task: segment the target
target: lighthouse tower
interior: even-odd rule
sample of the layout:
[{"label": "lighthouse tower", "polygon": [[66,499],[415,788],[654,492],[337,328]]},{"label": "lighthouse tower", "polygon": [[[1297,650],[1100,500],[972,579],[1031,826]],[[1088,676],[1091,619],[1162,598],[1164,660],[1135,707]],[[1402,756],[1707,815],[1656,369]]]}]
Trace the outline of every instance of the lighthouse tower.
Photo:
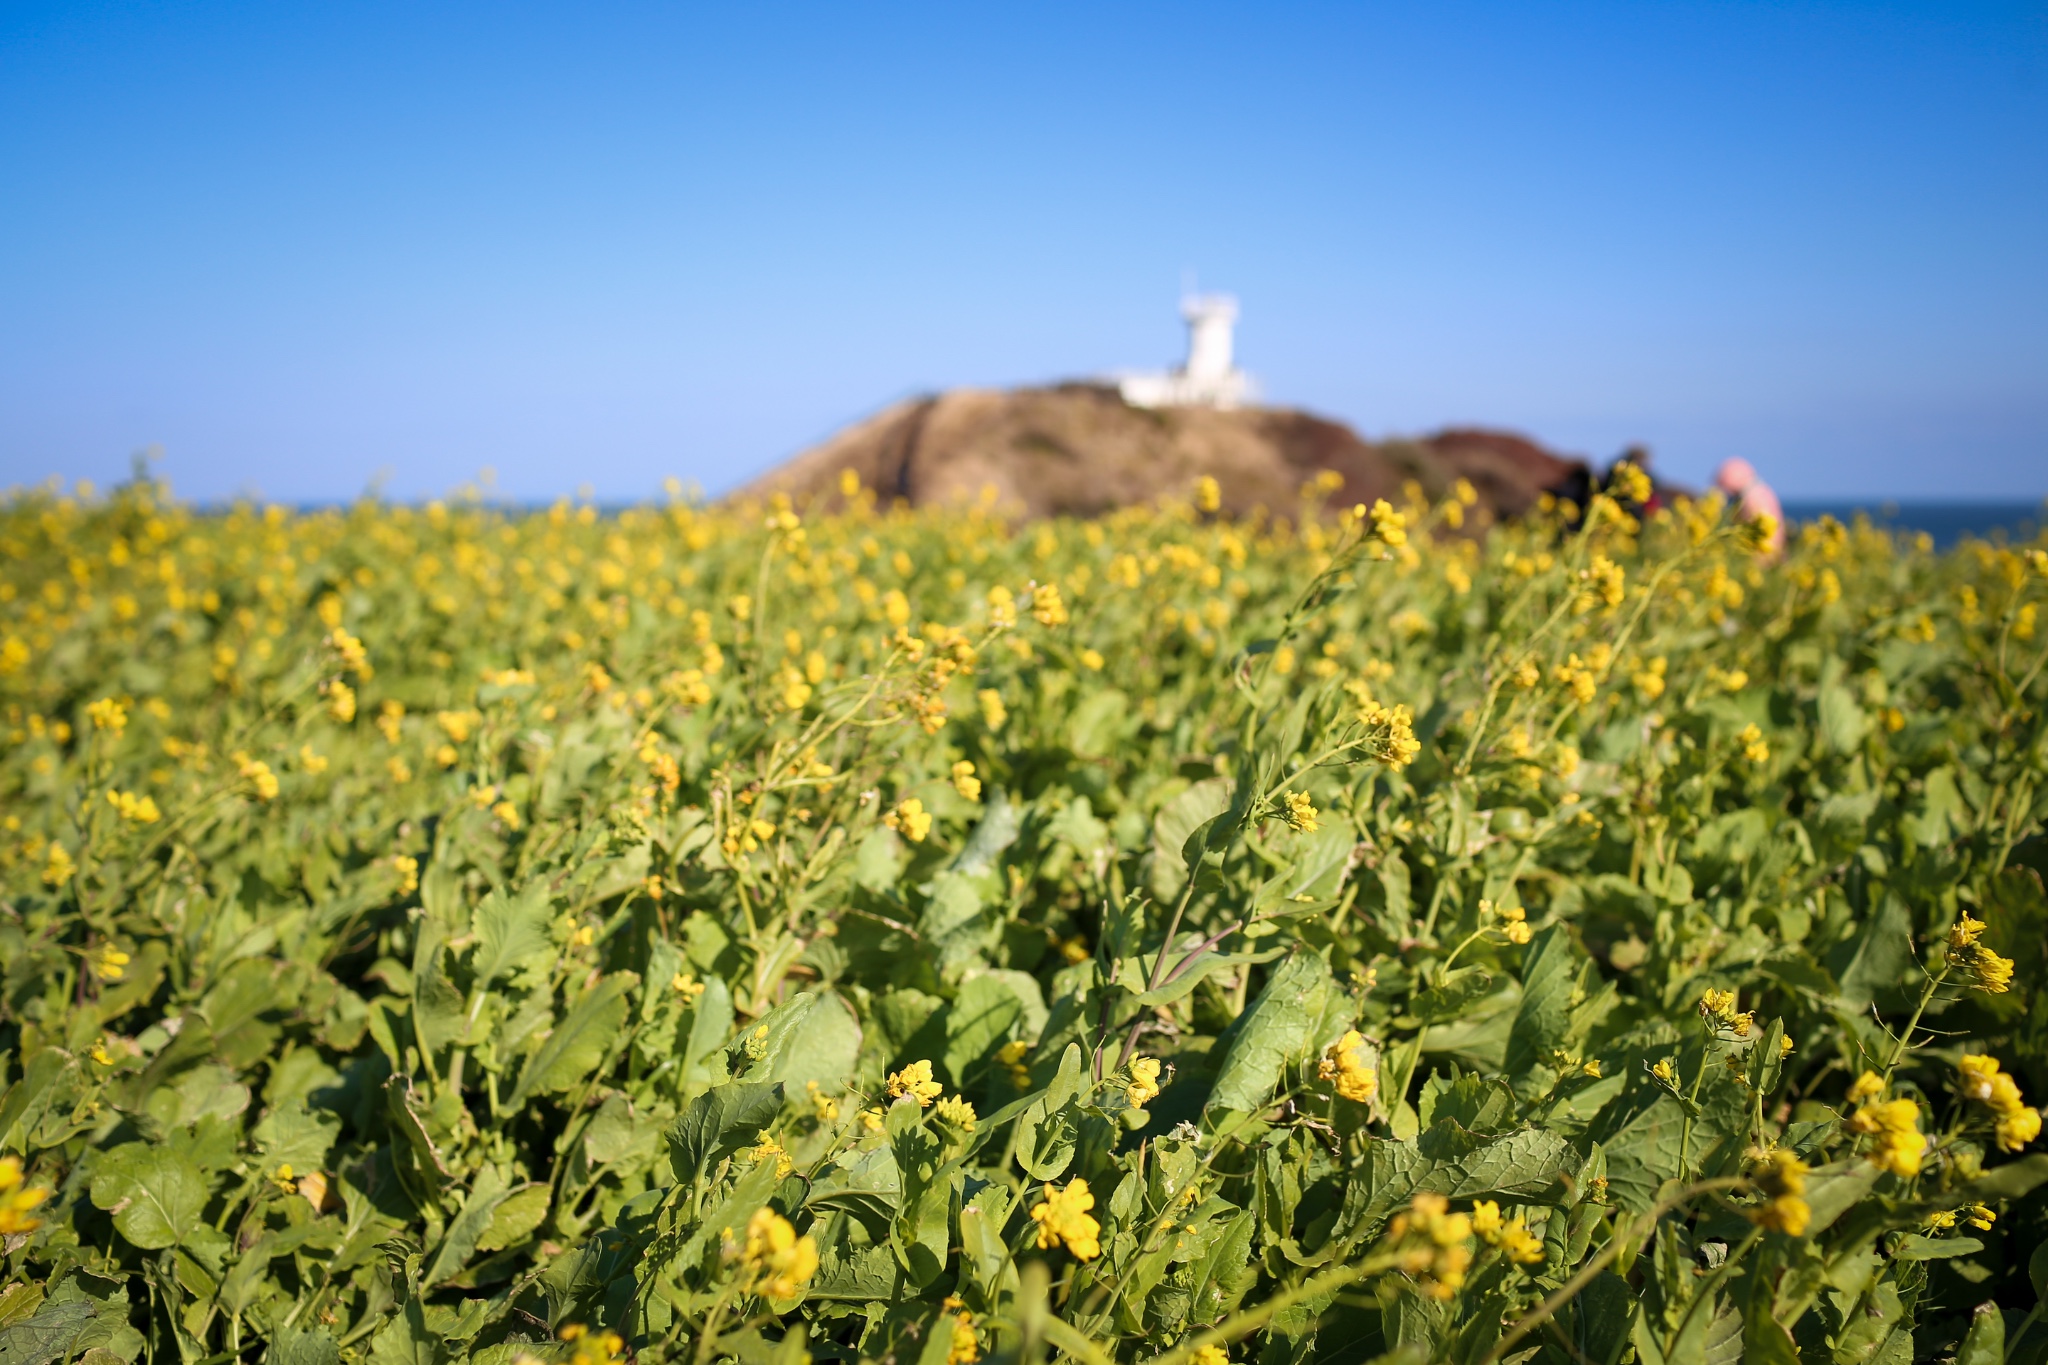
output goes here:
[{"label": "lighthouse tower", "polygon": [[1125,373],[1117,381],[1124,401],[1138,407],[1201,406],[1228,410],[1255,399],[1257,390],[1251,378],[1234,364],[1233,329],[1238,313],[1237,300],[1227,295],[1189,295],[1183,299],[1181,311],[1189,332],[1188,355],[1183,366],[1168,372]]}]

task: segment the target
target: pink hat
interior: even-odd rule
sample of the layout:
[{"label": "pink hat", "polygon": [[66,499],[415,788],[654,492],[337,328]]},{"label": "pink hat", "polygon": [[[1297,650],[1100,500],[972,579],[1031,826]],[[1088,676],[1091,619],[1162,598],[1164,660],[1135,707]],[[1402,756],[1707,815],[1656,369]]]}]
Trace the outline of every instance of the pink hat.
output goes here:
[{"label": "pink hat", "polygon": [[1745,459],[1738,457],[1728,459],[1719,467],[1714,480],[1716,486],[1729,494],[1740,494],[1756,482],[1758,476],[1752,465]]}]

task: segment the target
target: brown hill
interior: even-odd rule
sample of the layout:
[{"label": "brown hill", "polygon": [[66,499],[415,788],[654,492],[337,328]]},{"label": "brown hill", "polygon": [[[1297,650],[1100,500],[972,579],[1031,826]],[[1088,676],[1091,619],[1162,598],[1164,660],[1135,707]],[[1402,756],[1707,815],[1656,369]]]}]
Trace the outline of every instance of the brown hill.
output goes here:
[{"label": "brown hill", "polygon": [[1291,409],[1136,408],[1126,403],[1114,389],[1092,384],[1006,391],[960,390],[899,403],[836,434],[739,491],[742,500],[784,490],[801,502],[836,501],[841,471],[852,469],[866,486],[915,506],[975,499],[992,487],[1001,505],[1030,516],[1089,515],[1166,496],[1186,496],[1198,475],[1217,478],[1226,510],[1239,514],[1296,508],[1303,483],[1327,469],[1344,480],[1331,496],[1333,505],[1397,497],[1403,481],[1414,478],[1435,499],[1463,476],[1479,490],[1479,523],[1525,511],[1543,490],[1564,487],[1587,471],[1583,462],[1556,455],[1517,435],[1455,428],[1423,439],[1369,443],[1341,423]]}]

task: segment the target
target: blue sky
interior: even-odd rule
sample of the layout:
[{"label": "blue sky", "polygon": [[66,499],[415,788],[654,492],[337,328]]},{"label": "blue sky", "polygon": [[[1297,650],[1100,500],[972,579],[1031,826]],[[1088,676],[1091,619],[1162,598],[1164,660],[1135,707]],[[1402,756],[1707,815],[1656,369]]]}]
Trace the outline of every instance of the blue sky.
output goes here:
[{"label": "blue sky", "polygon": [[441,493],[490,466],[508,496],[646,497],[671,473],[715,494],[893,398],[956,385],[1009,385],[1173,361],[1182,346],[1175,306],[1184,272],[1241,296],[1240,355],[1274,400],[1342,418],[1372,436],[1478,422],[1600,457],[1643,440],[1669,476],[1700,481],[1724,455],[1748,455],[1790,496],[2039,496],[2048,492],[2048,7],[1961,5],[1451,3],[1407,5],[794,6],[313,4],[5,5],[0,20],[0,484],[123,473],[135,448],[162,445],[162,472],[193,498],[253,491],[290,500]]}]

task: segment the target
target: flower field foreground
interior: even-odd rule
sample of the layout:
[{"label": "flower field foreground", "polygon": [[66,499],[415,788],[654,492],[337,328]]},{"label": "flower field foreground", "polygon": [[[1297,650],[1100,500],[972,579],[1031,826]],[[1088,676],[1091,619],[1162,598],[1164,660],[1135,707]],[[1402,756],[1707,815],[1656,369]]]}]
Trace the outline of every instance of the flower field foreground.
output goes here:
[{"label": "flower field foreground", "polygon": [[2048,1351],[2048,1189],[2036,1102],[2048,1087],[2048,901],[2042,896],[2048,553],[1971,544],[1951,554],[1823,521],[1774,561],[1712,501],[1638,521],[1605,497],[1472,542],[1457,535],[1465,498],[1230,523],[1189,501],[1086,523],[1007,524],[990,510],[892,512],[851,486],[843,509],[651,507],[512,515],[473,504],[198,513],[143,481],[101,498],[31,493],[0,508],[0,698],[7,734],[0,872],[0,1363],[291,1365],[680,1361],[1484,1362],[2040,1360]]}]

